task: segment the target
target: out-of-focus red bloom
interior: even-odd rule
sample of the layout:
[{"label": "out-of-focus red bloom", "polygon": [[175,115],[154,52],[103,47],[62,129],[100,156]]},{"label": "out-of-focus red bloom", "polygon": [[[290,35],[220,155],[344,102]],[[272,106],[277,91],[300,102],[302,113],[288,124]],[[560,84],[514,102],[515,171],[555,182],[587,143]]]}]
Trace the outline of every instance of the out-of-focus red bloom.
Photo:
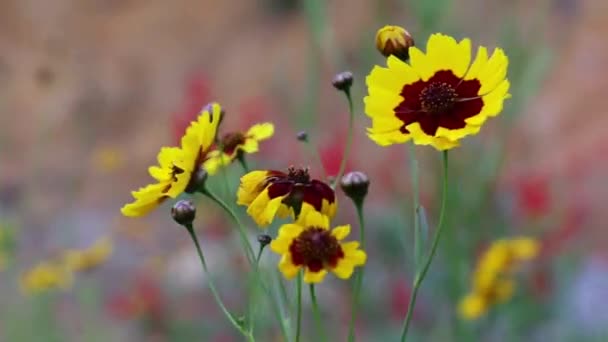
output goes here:
[{"label": "out-of-focus red bloom", "polygon": [[[345,133],[339,132],[336,134],[332,135],[331,140],[320,149],[320,156],[325,172],[328,176],[337,176],[343,156],[347,137]],[[351,145],[351,149],[347,163],[346,161],[345,173],[352,170],[352,163],[353,149]]]},{"label": "out-of-focus red bloom", "polygon": [[539,268],[543,266],[539,264],[539,267],[532,272],[530,280],[531,284],[530,284],[532,292],[536,297],[543,298],[552,291],[553,287],[553,283],[550,271],[547,269]]},{"label": "out-of-focus red bloom", "polygon": [[200,111],[203,106],[211,101],[211,92],[209,82],[205,76],[197,73],[192,75],[190,79],[188,80],[184,94],[184,98],[180,109],[174,113],[172,123],[173,132],[172,133],[175,140],[179,143],[180,140],[191,121],[195,120]]},{"label": "out-of-focus red bloom", "polygon": [[579,204],[571,208],[568,211],[562,225],[557,229],[546,234],[543,240],[543,247],[541,253],[543,257],[549,257],[557,254],[564,245],[578,233],[582,230],[585,216],[586,209],[583,205]]},{"label": "out-of-focus red bloom", "polygon": [[106,303],[107,308],[111,315],[120,319],[148,318],[153,321],[160,321],[164,318],[166,305],[161,289],[153,278],[149,276],[138,276],[125,292],[114,294]]},{"label": "out-of-focus red bloom", "polygon": [[[409,300],[412,290],[410,284],[404,280],[399,279],[391,282],[390,287],[390,308],[391,318],[396,321],[402,321],[407,310],[409,304]],[[416,311],[418,310],[414,310],[414,318]]]},{"label": "out-of-focus red bloom", "polygon": [[536,218],[545,215],[549,211],[551,204],[550,190],[548,180],[544,175],[531,175],[516,181],[516,203],[517,211],[522,218]]}]

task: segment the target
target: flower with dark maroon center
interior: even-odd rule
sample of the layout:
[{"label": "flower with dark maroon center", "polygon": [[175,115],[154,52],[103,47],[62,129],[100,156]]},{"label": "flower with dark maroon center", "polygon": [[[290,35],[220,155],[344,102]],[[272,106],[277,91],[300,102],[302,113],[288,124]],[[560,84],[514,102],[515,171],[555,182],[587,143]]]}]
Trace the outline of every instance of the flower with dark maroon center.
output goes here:
[{"label": "flower with dark maroon center", "polygon": [[310,177],[309,170],[305,168],[288,167],[287,173],[275,170],[261,171],[253,171],[241,177],[241,182],[237,197],[237,204],[248,206],[247,212],[259,226],[264,227],[271,223],[275,216],[284,217],[290,216],[295,218],[309,211],[317,211],[332,218],[336,212],[336,200],[335,193],[328,184]]},{"label": "flower with dark maroon center", "polygon": [[258,152],[259,148],[259,143],[264,140],[269,139],[274,133],[274,126],[271,122],[253,125],[247,132],[239,132],[241,131],[227,133],[222,136],[217,143],[218,149],[210,152],[205,160],[204,167],[210,175],[215,174],[221,168],[231,164],[235,159],[244,157],[245,153],[250,154]]},{"label": "flower with dark maroon center", "polygon": [[323,280],[329,270],[341,279],[347,279],[352,275],[354,267],[363,265],[366,261],[366,253],[359,249],[359,242],[355,241],[349,242],[342,242],[350,234],[350,225],[339,226],[330,230],[329,217],[315,211],[309,211],[304,215],[300,215],[296,223],[286,224],[280,227],[278,235],[272,242],[270,246],[272,250],[282,256],[279,265],[279,269],[287,279],[293,278],[300,269],[304,269],[304,281],[308,283],[317,283]]},{"label": "flower with dark maroon center", "polygon": [[508,59],[502,49],[497,48],[490,57],[485,47],[480,47],[472,64],[470,39],[463,39],[458,43],[454,38],[440,34],[434,34],[428,39],[426,53],[415,47],[409,47],[410,59],[407,63],[391,55],[387,60],[387,68],[375,66],[366,79],[369,94],[364,100],[366,113],[372,120],[372,127],[368,129],[368,136],[378,144],[384,146],[411,140],[416,144],[433,146],[439,150],[447,150],[459,146],[459,140],[466,136],[476,134],[487,119],[500,114],[505,99],[509,98],[509,82],[506,78]]}]

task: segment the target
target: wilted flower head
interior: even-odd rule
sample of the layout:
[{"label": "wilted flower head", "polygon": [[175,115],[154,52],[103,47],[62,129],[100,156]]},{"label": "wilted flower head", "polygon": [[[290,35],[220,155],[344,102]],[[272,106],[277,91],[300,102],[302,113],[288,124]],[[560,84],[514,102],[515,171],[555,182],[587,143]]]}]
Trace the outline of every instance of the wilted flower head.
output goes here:
[{"label": "wilted flower head", "polygon": [[248,206],[247,212],[260,227],[264,227],[271,223],[275,216],[284,217],[290,216],[295,218],[301,215],[306,215],[310,211],[317,211],[330,217],[335,215],[337,204],[335,194],[331,187],[322,181],[310,178],[308,168],[300,168],[290,167],[287,173],[275,170],[261,171],[252,171],[242,177],[237,196],[237,204]]},{"label": "wilted flower head", "polygon": [[278,236],[271,244],[271,249],[282,256],[279,265],[279,269],[288,280],[295,277],[300,270],[304,269],[304,282],[309,283],[321,283],[329,270],[341,279],[348,279],[354,271],[354,267],[364,265],[366,261],[366,253],[359,249],[359,242],[355,241],[349,242],[342,242],[350,233],[350,225],[337,226],[331,231],[328,217],[312,210],[305,215],[301,215],[296,223],[286,224],[280,227]]},{"label": "wilted flower head", "polygon": [[409,48],[410,58],[409,64],[391,55],[387,60],[387,67],[375,66],[366,79],[369,95],[365,97],[365,111],[372,121],[372,125],[368,130],[368,136],[379,145],[383,146],[411,141],[419,145],[431,145],[440,150],[446,150],[458,146],[461,139],[469,135],[477,134],[486,120],[499,114],[502,110],[504,100],[510,97],[509,90],[510,82],[506,79],[508,59],[503,50],[497,47],[490,57],[485,47],[480,47],[473,62],[471,56],[471,41],[467,38],[458,42],[452,37],[438,33],[430,36],[425,53],[415,47]]}]

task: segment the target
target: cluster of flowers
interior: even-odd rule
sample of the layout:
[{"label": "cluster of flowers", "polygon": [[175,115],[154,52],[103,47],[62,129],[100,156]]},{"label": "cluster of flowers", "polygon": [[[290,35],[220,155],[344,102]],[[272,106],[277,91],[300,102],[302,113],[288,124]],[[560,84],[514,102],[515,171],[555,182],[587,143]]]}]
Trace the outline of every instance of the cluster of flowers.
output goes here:
[{"label": "cluster of flowers", "polygon": [[113,247],[112,242],[109,238],[105,237],[99,239],[89,247],[84,249],[71,249],[65,250],[57,260],[45,261],[40,263],[22,275],[20,283],[20,289],[25,294],[36,294],[47,290],[56,288],[67,289],[73,284],[73,274],[79,272],[90,271],[103,263],[109,258],[112,253]]},{"label": "cluster of flowers", "polygon": [[524,262],[532,260],[538,255],[539,249],[539,245],[537,241],[531,238],[519,237],[520,238],[504,239],[497,240],[491,244],[481,257],[475,270],[473,275],[472,286],[472,291],[462,299],[459,309],[460,316],[468,320],[474,320],[485,314],[493,305],[505,302],[513,296],[515,285],[514,274]]}]

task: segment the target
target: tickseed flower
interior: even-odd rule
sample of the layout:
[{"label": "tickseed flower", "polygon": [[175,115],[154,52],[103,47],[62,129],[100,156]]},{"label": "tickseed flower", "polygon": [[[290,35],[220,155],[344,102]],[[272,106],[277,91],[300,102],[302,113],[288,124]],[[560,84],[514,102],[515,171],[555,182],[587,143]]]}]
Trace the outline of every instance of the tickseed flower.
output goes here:
[{"label": "tickseed flower", "polygon": [[376,47],[381,54],[386,57],[393,55],[404,61],[408,60],[409,56],[408,49],[414,45],[414,40],[407,30],[399,26],[387,25],[378,30],[376,34]]},{"label": "tickseed flower", "polygon": [[157,207],[168,198],[175,198],[184,192],[192,192],[196,190],[196,175],[208,156],[208,152],[214,141],[222,114],[222,110],[219,104],[213,103],[203,108],[197,120],[191,123],[181,141],[181,147],[162,147],[158,155],[158,166],[149,167],[149,174],[155,179],[156,183],[151,184],[131,193],[136,200],[122,207],[121,211],[125,216],[136,217],[145,215]]},{"label": "tickseed flower", "polygon": [[536,257],[539,251],[539,245],[537,241],[533,239],[524,237],[509,239],[501,239],[494,242],[484,253],[478,263],[473,275],[473,286],[472,291],[461,300],[459,307],[459,314],[463,319],[474,320],[482,316],[492,306],[509,300],[513,295],[515,287],[515,282],[513,278],[513,274],[521,264]]},{"label": "tickseed flower", "polygon": [[384,146],[399,143],[404,143],[410,140],[419,145],[431,145],[439,150],[447,150],[459,146],[459,140],[469,135],[477,134],[486,120],[501,113],[505,99],[509,98],[509,82],[506,78],[508,59],[503,50],[497,47],[490,57],[486,48],[482,46],[478,48],[476,57],[471,64],[471,41],[467,38],[458,42],[452,37],[438,33],[430,36],[425,53],[415,47],[409,48],[410,62],[406,63],[394,56],[387,57],[387,67],[375,66],[366,79],[369,95],[365,97],[365,111],[372,121],[372,127],[368,128],[368,136],[379,145]]},{"label": "tickseed flower", "polygon": [[86,271],[94,269],[108,260],[113,250],[113,246],[112,241],[107,237],[99,239],[92,245],[88,248],[80,250],[74,249],[66,250],[63,254],[63,260],[64,264],[70,271],[75,272]]},{"label": "tickseed flower", "polygon": [[270,138],[274,133],[274,125],[271,123],[254,124],[247,132],[234,132],[225,134],[220,140],[218,146],[221,150],[215,150],[210,152],[207,159],[204,164],[204,168],[212,175],[216,173],[221,167],[229,165],[233,161],[245,153],[251,154],[259,151],[259,142]]},{"label": "tickseed flower", "polygon": [[366,253],[359,249],[359,242],[355,241],[349,242],[342,242],[350,232],[350,225],[337,226],[331,231],[328,217],[318,212],[312,211],[305,216],[301,215],[296,223],[286,224],[280,227],[277,238],[270,244],[272,250],[282,256],[278,266],[280,270],[287,279],[292,279],[303,267],[304,271],[304,282],[309,283],[320,283],[329,271],[333,272],[336,276],[342,279],[347,279],[351,277],[355,267],[364,265],[366,261]]},{"label": "tickseed flower", "polygon": [[307,168],[296,168],[291,166],[286,173],[277,170],[253,171],[243,176],[240,185],[237,195],[237,204],[248,206],[247,212],[260,227],[264,227],[270,224],[276,215],[282,218],[290,216],[294,218],[305,216],[311,211],[317,211],[332,218],[335,214],[337,205],[335,193],[328,184],[315,179],[311,179]]},{"label": "tickseed flower", "polygon": [[72,273],[63,265],[58,263],[42,262],[30,270],[23,274],[20,280],[20,288],[22,293],[31,295],[55,289],[68,289],[71,285],[73,281]]}]

